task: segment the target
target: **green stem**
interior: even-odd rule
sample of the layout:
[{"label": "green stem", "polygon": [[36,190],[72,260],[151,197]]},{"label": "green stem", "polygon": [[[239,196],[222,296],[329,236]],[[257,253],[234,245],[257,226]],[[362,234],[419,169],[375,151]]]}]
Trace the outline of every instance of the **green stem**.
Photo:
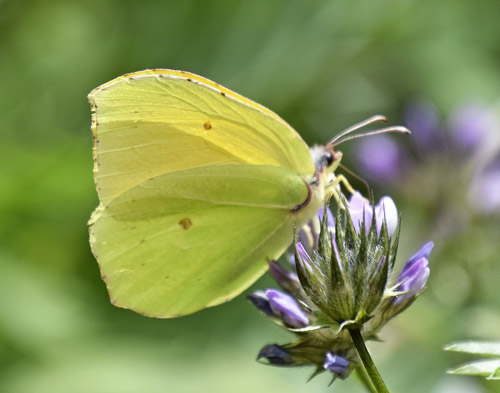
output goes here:
[{"label": "green stem", "polygon": [[389,393],[389,392],[376,367],[367,349],[363,338],[359,329],[349,329],[349,332],[359,355],[369,377],[375,388],[377,393]]},{"label": "green stem", "polygon": [[378,393],[369,376],[366,370],[363,365],[359,365],[355,370],[357,377],[366,388],[368,392],[373,393]]}]

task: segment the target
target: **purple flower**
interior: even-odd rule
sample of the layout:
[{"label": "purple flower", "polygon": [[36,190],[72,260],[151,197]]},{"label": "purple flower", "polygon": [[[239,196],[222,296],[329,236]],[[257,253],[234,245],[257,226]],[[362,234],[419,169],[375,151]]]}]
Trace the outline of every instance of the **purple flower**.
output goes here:
[{"label": "purple flower", "polygon": [[309,322],[309,318],[301,308],[293,297],[277,290],[271,289],[266,290],[266,295],[268,298],[270,307],[274,314],[282,319],[285,324],[291,327],[298,328],[305,327]]},{"label": "purple flower", "polygon": [[293,292],[300,284],[299,280],[296,274],[286,269],[279,263],[273,260],[269,261],[269,270],[270,274],[273,278],[279,285],[283,289],[288,292]]},{"label": "purple flower", "polygon": [[439,150],[443,144],[443,137],[438,114],[434,105],[428,101],[424,100],[414,100],[407,105],[404,111],[405,124],[412,132],[412,137],[415,141],[416,145],[423,151],[426,152],[430,150]]},{"label": "purple flower", "polygon": [[298,260],[297,262],[301,264],[302,268],[311,272],[313,271],[313,263],[311,258],[309,254],[306,250],[301,242],[297,242],[295,246],[296,251],[298,256]]},{"label": "purple flower", "polygon": [[412,298],[420,292],[422,291],[428,279],[430,272],[428,265],[429,263],[428,258],[434,246],[433,242],[428,242],[415,254],[407,261],[398,278],[396,283],[398,292],[406,292],[396,296],[393,304],[396,305],[404,301]]},{"label": "purple flower", "polygon": [[495,131],[497,121],[490,107],[483,103],[467,103],[457,108],[450,117],[449,126],[453,142],[460,148],[466,151],[473,151],[481,146],[489,139],[488,136]]},{"label": "purple flower", "polygon": [[479,213],[486,214],[497,212],[500,210],[500,159],[498,159],[484,168],[476,175],[470,187],[468,197],[470,202]]},{"label": "purple flower", "polygon": [[340,377],[343,378],[348,370],[349,361],[342,357],[338,355],[333,354],[332,352],[328,351],[326,354],[326,358],[323,364],[323,368]]},{"label": "purple flower", "polygon": [[257,291],[246,297],[256,307],[267,315],[273,317],[278,318],[284,322],[288,326],[292,328],[299,328],[307,326],[309,319],[305,312],[300,307],[295,299],[291,296],[275,289],[269,289],[264,292],[262,291]]},{"label": "purple flower", "polygon": [[[359,233],[364,217],[365,229],[367,233],[371,225],[373,214],[373,208],[369,201],[358,192],[356,192],[351,197],[348,205],[348,209],[355,228],[358,233]],[[396,206],[391,197],[383,196],[375,207],[375,219],[377,234],[380,234],[380,231],[385,220],[387,227],[388,235],[392,236],[398,224],[398,214]]]},{"label": "purple flower", "polygon": [[279,365],[285,365],[293,363],[293,358],[285,349],[280,346],[276,344],[271,344],[263,347],[258,355],[257,360],[262,359],[266,359],[270,364]]},{"label": "purple flower", "polygon": [[274,317],[275,315],[269,303],[269,300],[265,292],[259,290],[247,296],[246,299],[250,301],[256,308],[263,312],[268,316]]},{"label": "purple flower", "polygon": [[403,165],[403,155],[398,144],[395,143],[393,139],[386,135],[379,135],[371,138],[363,139],[358,143],[356,153],[359,169],[371,180],[382,182],[388,182],[393,181],[400,176]]}]

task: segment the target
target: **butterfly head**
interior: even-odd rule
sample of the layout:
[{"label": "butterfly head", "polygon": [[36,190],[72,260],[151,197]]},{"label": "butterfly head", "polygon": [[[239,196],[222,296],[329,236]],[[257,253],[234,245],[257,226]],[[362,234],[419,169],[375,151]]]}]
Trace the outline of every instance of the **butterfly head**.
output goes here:
[{"label": "butterfly head", "polygon": [[336,170],[340,163],[342,156],[342,152],[334,150],[333,146],[330,144],[323,146],[313,146],[311,149],[311,153],[316,170],[316,174],[328,173],[332,173]]}]

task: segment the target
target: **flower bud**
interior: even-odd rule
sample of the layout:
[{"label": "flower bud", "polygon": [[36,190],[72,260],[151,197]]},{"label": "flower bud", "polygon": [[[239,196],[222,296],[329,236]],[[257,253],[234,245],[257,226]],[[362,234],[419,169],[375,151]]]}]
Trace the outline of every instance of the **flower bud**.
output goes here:
[{"label": "flower bud", "polygon": [[265,292],[269,300],[270,307],[276,316],[279,316],[287,326],[298,328],[305,326],[310,322],[306,314],[299,306],[296,300],[291,296],[277,290],[269,289]]},{"label": "flower bud", "polygon": [[326,354],[324,363],[323,364],[323,368],[329,371],[340,378],[344,378],[348,369],[350,362],[341,356],[332,353],[329,350]]},{"label": "flower bud", "polygon": [[407,261],[400,274],[396,282],[396,290],[403,293],[395,297],[394,301],[394,305],[398,305],[406,300],[414,298],[417,295],[422,291],[427,281],[430,274],[430,270],[428,266],[428,259],[434,245],[433,242],[428,242],[414,255]]},{"label": "flower bud", "polygon": [[283,348],[276,344],[271,344],[263,347],[257,356],[257,360],[265,359],[269,364],[278,365],[287,365],[292,364],[293,360],[292,356]]},{"label": "flower bud", "polygon": [[430,274],[429,263],[428,259],[434,246],[433,242],[427,242],[411,257],[407,261],[391,289],[387,289],[384,300],[375,312],[376,316],[368,324],[367,330],[373,334],[392,318],[410,306],[413,302],[423,291]]},{"label": "flower bud", "polygon": [[269,289],[264,292],[262,291],[257,291],[252,294],[247,296],[247,299],[253,303],[256,307],[267,315],[278,319],[283,322],[286,326],[293,328],[300,328],[305,326],[309,323],[309,319],[307,315],[300,307],[295,299],[291,296],[280,291],[272,289]]}]

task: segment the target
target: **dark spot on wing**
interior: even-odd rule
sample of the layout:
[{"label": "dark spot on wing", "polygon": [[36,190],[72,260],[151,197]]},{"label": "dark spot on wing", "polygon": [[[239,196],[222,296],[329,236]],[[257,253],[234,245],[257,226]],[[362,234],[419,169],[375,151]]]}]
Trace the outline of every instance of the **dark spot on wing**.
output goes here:
[{"label": "dark spot on wing", "polygon": [[212,127],[211,123],[208,119],[203,125],[206,130],[210,130]]},{"label": "dark spot on wing", "polygon": [[192,222],[189,217],[185,217],[187,218],[184,218],[179,221],[179,225],[185,230],[189,229],[192,226]]},{"label": "dark spot on wing", "polygon": [[189,82],[192,82],[192,79],[191,78],[187,78],[188,83]]},{"label": "dark spot on wing", "polygon": [[227,95],[223,92],[221,92],[221,95],[225,97]]}]

